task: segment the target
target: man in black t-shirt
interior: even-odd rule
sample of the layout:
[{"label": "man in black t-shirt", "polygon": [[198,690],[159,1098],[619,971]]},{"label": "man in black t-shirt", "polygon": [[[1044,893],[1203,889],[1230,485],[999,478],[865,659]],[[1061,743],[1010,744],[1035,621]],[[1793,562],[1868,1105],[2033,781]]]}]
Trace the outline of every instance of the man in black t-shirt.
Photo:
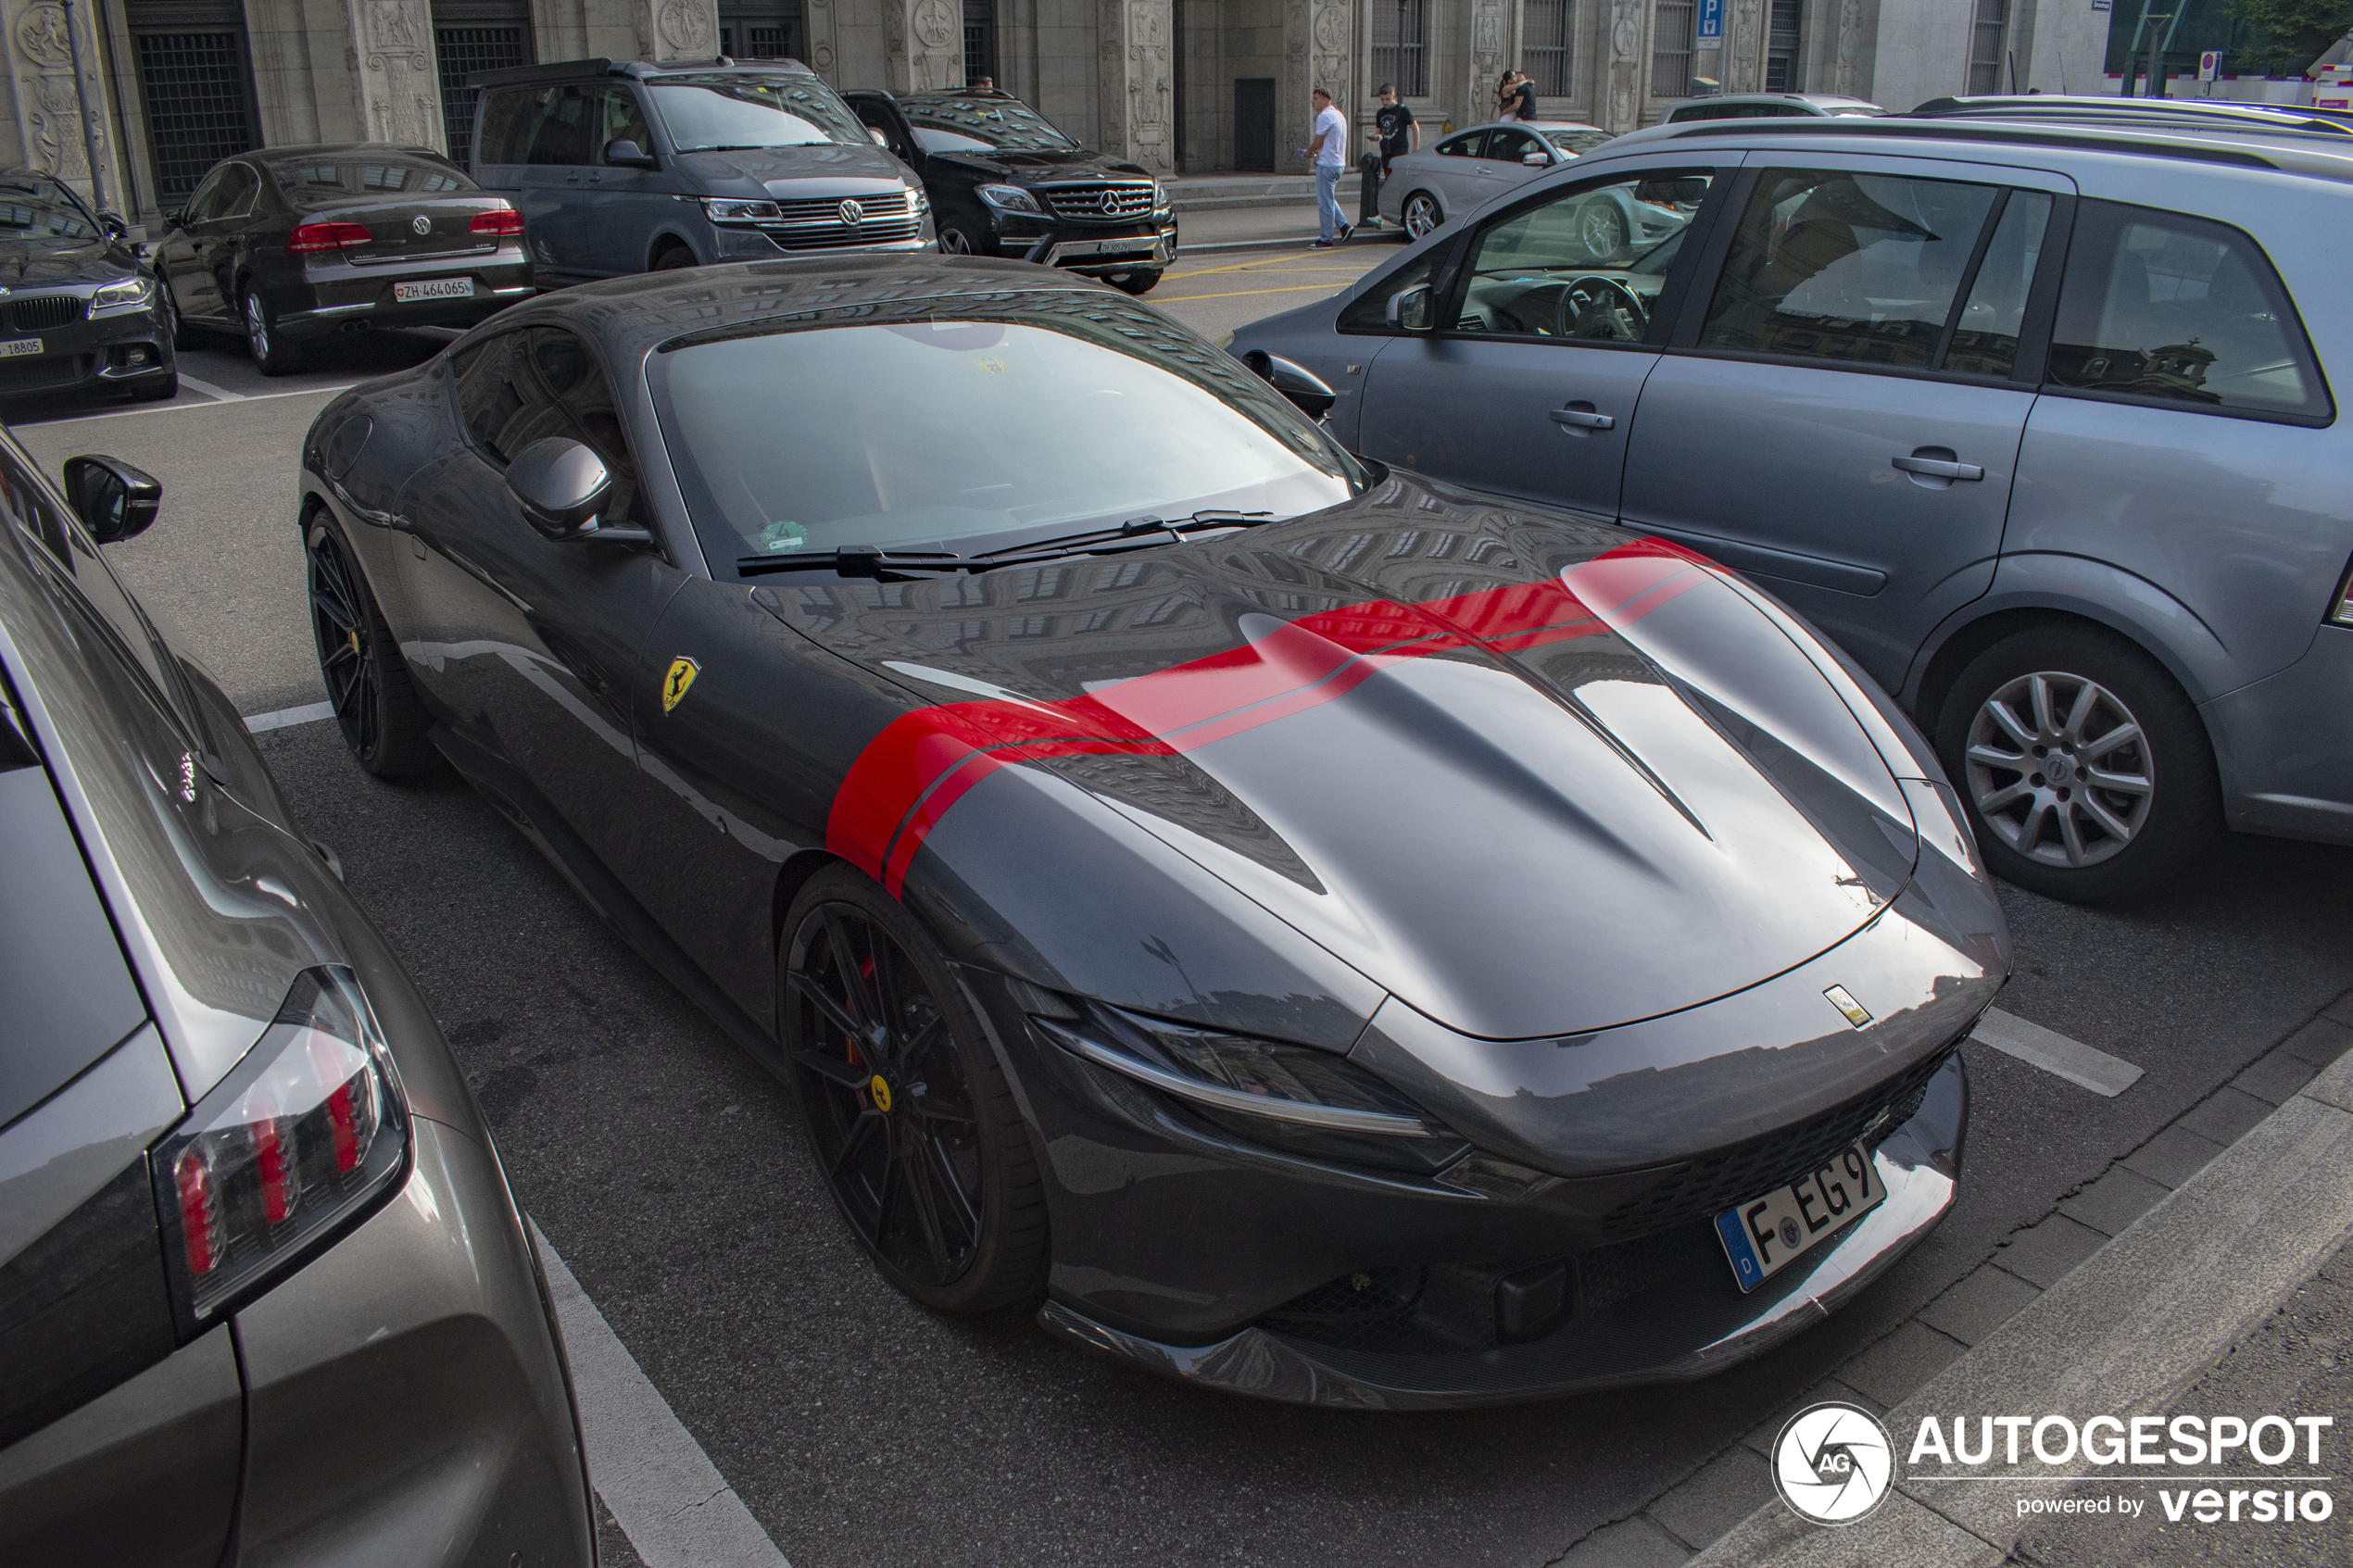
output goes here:
[{"label": "man in black t-shirt", "polygon": [[1531,78],[1516,71],[1510,91],[1511,117],[1522,122],[1529,122],[1537,119],[1536,95]]},{"label": "man in black t-shirt", "polygon": [[1360,198],[1362,222],[1367,227],[1381,223],[1378,208],[1378,194],[1392,158],[1418,150],[1419,137],[1418,125],[1411,110],[1400,102],[1390,83],[1383,83],[1378,91],[1378,106],[1365,137],[1378,149],[1365,154],[1360,161],[1361,182]]}]

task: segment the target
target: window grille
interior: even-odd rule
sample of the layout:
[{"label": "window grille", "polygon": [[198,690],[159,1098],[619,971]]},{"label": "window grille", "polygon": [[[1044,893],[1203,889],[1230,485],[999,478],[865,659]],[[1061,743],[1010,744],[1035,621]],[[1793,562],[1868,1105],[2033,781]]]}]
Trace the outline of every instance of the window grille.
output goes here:
[{"label": "window grille", "polygon": [[448,157],[462,168],[468,166],[479,90],[465,86],[467,77],[476,71],[510,68],[531,63],[526,30],[520,26],[497,27],[451,27],[435,29],[436,56],[445,121],[445,138]]},{"label": "window grille", "polygon": [[2007,0],[1977,0],[1972,32],[1972,44],[1968,91],[1971,94],[1992,94],[2003,92],[2002,62],[2007,19]]},{"label": "window grille", "polygon": [[965,85],[982,77],[994,77],[994,43],[995,19],[993,0],[964,0],[963,10],[963,30]]},{"label": "window grille", "polygon": [[1768,35],[1765,86],[1767,91],[1794,93],[1803,91],[1800,73],[1802,0],[1771,0]]},{"label": "window grille", "polygon": [[1571,0],[1524,0],[1522,65],[1531,78],[1539,97],[1565,97],[1572,95],[1572,49]]},{"label": "window grille", "polygon": [[1428,0],[1364,0],[1370,11],[1372,26],[1372,72],[1375,84],[1390,82],[1401,97],[1428,97]]},{"label": "window grille", "polygon": [[216,161],[258,146],[245,89],[245,39],[239,31],[199,32],[141,32],[134,37],[143,102],[153,151],[158,196],[167,205],[178,205]]},{"label": "window grille", "polygon": [[1691,95],[1695,19],[1695,0],[1656,0],[1651,91],[1655,97],[1682,98]]}]

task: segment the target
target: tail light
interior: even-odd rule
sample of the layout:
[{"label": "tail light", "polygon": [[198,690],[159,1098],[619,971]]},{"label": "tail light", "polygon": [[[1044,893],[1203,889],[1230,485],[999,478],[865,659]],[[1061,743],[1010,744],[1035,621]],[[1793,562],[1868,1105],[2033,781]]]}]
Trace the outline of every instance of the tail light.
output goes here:
[{"label": "tail light", "polygon": [[347,969],[327,966],[300,975],[271,1026],[233,1072],[155,1151],[153,1167],[170,1256],[173,1294],[183,1335],[195,1331],[265,1289],[362,1218],[398,1185],[409,1154],[407,1115],[384,1046],[364,997]]},{"label": "tail light", "polygon": [[368,244],[373,239],[370,231],[361,225],[348,222],[314,222],[298,225],[292,232],[286,246],[290,254],[326,253]]},{"label": "tail light", "polygon": [[511,208],[502,208],[476,214],[470,222],[470,230],[473,234],[497,236],[520,236],[523,231],[523,220],[519,212]]}]

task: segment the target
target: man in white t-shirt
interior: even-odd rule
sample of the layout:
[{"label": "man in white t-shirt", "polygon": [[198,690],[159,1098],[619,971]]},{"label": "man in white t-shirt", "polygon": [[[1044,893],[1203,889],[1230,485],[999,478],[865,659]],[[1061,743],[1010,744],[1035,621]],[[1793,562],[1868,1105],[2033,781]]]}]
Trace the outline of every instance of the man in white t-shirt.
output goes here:
[{"label": "man in white t-shirt", "polygon": [[1320,236],[1310,248],[1331,248],[1337,241],[1345,241],[1351,234],[1337,193],[1348,149],[1348,123],[1325,89],[1318,87],[1312,94],[1315,141],[1306,152],[1315,158]]}]

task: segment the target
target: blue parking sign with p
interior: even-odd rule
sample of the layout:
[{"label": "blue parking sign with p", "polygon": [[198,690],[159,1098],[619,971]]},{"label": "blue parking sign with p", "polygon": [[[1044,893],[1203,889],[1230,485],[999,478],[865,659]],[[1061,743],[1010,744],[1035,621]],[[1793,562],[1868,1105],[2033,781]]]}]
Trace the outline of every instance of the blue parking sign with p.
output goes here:
[{"label": "blue parking sign with p", "polygon": [[1718,42],[1722,38],[1723,0],[1697,0],[1696,36],[1697,41]]}]

